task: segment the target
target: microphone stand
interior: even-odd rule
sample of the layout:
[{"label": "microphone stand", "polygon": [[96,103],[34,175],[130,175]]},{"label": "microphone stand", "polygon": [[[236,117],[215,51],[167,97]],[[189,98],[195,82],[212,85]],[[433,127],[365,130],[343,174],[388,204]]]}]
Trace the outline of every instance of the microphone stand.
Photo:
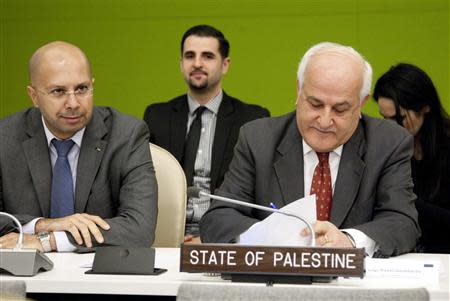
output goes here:
[{"label": "microphone stand", "polygon": [[8,213],[2,212],[0,212],[0,216],[1,215],[11,218],[14,221],[18,228],[19,232],[19,236],[15,247],[14,250],[18,250],[22,248],[23,240],[23,231],[21,223],[20,223],[16,217]]},{"label": "microphone stand", "polygon": [[23,229],[21,224],[15,216],[5,212],[0,212],[0,216],[5,216],[11,218],[17,226],[19,231],[19,236],[16,245],[13,249],[6,249],[0,248],[0,270],[4,270],[15,276],[33,276],[41,270],[51,270],[53,267],[53,262],[43,253],[34,249],[22,249],[23,239]]}]

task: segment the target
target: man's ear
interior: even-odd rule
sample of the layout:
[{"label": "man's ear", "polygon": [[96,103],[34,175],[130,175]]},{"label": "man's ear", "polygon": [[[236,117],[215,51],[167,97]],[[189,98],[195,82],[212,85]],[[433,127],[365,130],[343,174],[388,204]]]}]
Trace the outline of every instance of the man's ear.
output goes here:
[{"label": "man's ear", "polygon": [[296,89],[297,93],[296,93],[297,95],[295,104],[297,105],[298,104],[298,100],[300,96],[300,85],[298,79],[296,81]]},{"label": "man's ear", "polygon": [[365,96],[360,102],[360,107],[363,107],[364,105],[370,97],[371,95],[369,94]]},{"label": "man's ear", "polygon": [[223,75],[227,73],[230,65],[231,61],[229,57],[228,57],[224,59],[223,58],[222,67],[222,73]]},{"label": "man's ear", "polygon": [[27,88],[27,93],[31,99],[34,106],[38,108],[39,106],[39,102],[36,91],[35,90],[32,86],[28,85]]}]

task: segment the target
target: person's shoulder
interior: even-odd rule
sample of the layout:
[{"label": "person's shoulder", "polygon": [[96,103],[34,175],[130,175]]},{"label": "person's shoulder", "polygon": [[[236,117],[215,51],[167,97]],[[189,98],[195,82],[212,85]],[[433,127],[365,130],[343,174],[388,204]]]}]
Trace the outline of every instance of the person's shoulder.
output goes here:
[{"label": "person's shoulder", "polygon": [[242,127],[244,131],[255,132],[261,133],[262,135],[273,133],[284,132],[288,126],[290,126],[293,121],[295,121],[295,111],[280,116],[261,118],[253,120],[247,123]]},{"label": "person's shoulder", "polygon": [[18,112],[13,113],[0,119],[0,124],[5,125],[3,124],[8,124],[17,120],[20,120],[31,114],[35,113],[39,111],[37,108],[31,107],[33,108],[27,108]]},{"label": "person's shoulder", "polygon": [[247,123],[241,127],[241,131],[240,136],[250,145],[256,149],[264,148],[268,152],[273,151],[274,147],[280,144],[281,141],[286,137],[291,137],[291,134],[298,138],[298,131],[295,116],[295,111],[281,116],[256,119]]},{"label": "person's shoulder", "polygon": [[224,93],[224,99],[226,99],[231,102],[234,107],[237,111],[242,112],[248,113],[248,112],[252,113],[256,113],[265,116],[270,116],[270,111],[262,106],[256,104],[248,103]]},{"label": "person's shoulder", "polygon": [[394,121],[390,120],[372,117],[363,114],[362,119],[364,130],[365,136],[369,143],[375,143],[381,146],[386,146],[387,148],[394,147],[406,139],[412,139],[411,134],[403,127],[399,125]]},{"label": "person's shoulder", "polygon": [[149,112],[157,111],[157,112],[171,109],[171,108],[179,105],[186,101],[187,101],[187,95],[183,94],[167,101],[153,103],[147,106],[146,111]]},{"label": "person's shoulder", "polygon": [[14,113],[1,119],[0,120],[0,127],[2,130],[1,129],[0,133],[10,134],[9,129],[15,129],[19,126],[25,126],[29,119],[36,119],[40,118],[40,113],[39,109],[35,108],[28,108],[18,112]]},{"label": "person's shoulder", "polygon": [[101,120],[109,127],[119,127],[131,128],[138,125],[144,125],[145,123],[144,121],[137,118],[133,116],[120,112],[112,107],[104,106],[95,106],[93,112],[93,118],[97,118]]},{"label": "person's shoulder", "polygon": [[399,136],[406,136],[410,135],[408,131],[403,127],[399,125],[394,121],[385,119],[377,118],[368,116],[363,114],[362,119],[367,132],[376,132],[385,134],[388,136],[398,137]]}]

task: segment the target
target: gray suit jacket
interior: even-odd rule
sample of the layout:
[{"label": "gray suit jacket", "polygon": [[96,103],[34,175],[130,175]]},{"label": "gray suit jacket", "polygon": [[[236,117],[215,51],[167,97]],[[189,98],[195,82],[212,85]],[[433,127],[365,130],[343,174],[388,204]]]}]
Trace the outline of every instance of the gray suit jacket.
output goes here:
[{"label": "gray suit jacket", "polygon": [[[148,143],[149,135],[148,129],[144,122],[124,115],[108,107],[95,107],[91,121],[86,127],[79,155],[75,193],[75,212],[80,213],[88,213],[105,218],[111,227],[108,231],[101,230],[105,240],[104,245],[149,246],[153,243],[157,216],[157,185]],[[48,217],[50,213],[50,202],[52,174],[49,152],[39,109],[31,108],[8,117],[0,121],[0,209],[16,216],[22,223],[26,223],[37,217]],[[0,235],[10,231],[12,223],[5,219],[0,219]]]},{"label": "gray suit jacket", "polygon": [[[375,256],[391,256],[411,251],[415,246],[420,235],[414,203],[416,197],[413,192],[410,163],[413,147],[412,137],[405,130],[391,122],[364,116],[359,123],[357,130],[344,146],[336,181],[331,213],[331,222],[339,228],[354,228],[363,232],[379,244],[379,249]],[[281,207],[304,196],[303,160],[302,139],[298,130],[294,112],[284,116],[253,121],[242,127],[231,165],[218,194],[249,202],[269,206],[270,201]],[[254,223],[266,217],[269,213],[239,206],[235,206],[215,201],[200,222],[201,237],[203,242],[231,242]]]}]

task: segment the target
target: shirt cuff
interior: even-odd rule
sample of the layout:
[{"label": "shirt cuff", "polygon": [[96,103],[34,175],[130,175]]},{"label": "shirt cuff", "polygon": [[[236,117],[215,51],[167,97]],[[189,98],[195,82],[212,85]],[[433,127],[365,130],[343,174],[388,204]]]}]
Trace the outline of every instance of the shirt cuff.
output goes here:
[{"label": "shirt cuff", "polygon": [[54,231],[53,234],[54,234],[57,250],[59,252],[72,252],[76,250],[76,248],[69,240],[67,236],[66,232],[62,231]]},{"label": "shirt cuff", "polygon": [[38,220],[42,219],[42,217],[38,217],[40,218],[36,218],[27,223],[22,226],[22,230],[24,234],[35,234],[35,226]]},{"label": "shirt cuff", "polygon": [[378,246],[376,242],[368,236],[361,231],[356,229],[343,229],[341,231],[346,233],[352,237],[355,243],[355,247],[358,248],[365,248],[365,252],[369,255],[368,256],[372,257],[375,252],[378,248]]}]

